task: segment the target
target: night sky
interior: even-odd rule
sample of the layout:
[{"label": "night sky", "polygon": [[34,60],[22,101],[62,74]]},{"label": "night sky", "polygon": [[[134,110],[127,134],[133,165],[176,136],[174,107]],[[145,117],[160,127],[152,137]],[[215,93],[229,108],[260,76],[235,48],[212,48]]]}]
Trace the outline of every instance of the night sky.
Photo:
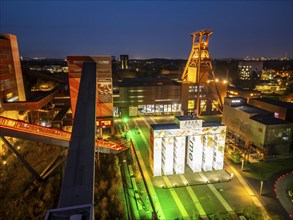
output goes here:
[{"label": "night sky", "polygon": [[15,34],[18,38],[20,54],[26,57],[38,57],[64,58],[68,55],[109,55],[118,56],[122,54],[128,54],[131,58],[188,58],[191,48],[191,40],[190,33],[204,29],[210,29],[214,31],[210,40],[210,52],[212,58],[224,58],[267,57],[278,58],[286,55],[293,58],[293,1],[278,0],[258,1],[164,1],[56,1],[16,1],[0,0],[0,32]]}]

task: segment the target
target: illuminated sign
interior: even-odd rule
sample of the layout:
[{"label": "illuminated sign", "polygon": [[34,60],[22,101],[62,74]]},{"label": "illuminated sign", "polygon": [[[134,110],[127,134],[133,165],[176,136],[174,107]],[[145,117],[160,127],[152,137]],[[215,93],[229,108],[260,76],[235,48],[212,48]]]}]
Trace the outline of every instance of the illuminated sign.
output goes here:
[{"label": "illuminated sign", "polygon": [[236,100],[232,100],[232,103],[240,103],[242,101],[238,99]]},{"label": "illuminated sign", "polygon": [[179,125],[180,129],[200,129],[202,126],[202,120],[190,120],[182,121],[184,120],[180,121],[179,120]]},{"label": "illuminated sign", "polygon": [[97,83],[98,97],[98,102],[103,103],[112,103],[112,80],[111,78],[101,77],[97,79]]}]

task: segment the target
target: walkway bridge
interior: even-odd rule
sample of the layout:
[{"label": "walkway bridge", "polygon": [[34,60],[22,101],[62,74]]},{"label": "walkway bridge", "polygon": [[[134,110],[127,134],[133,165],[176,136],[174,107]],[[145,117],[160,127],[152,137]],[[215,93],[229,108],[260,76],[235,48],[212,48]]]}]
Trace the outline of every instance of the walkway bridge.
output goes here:
[{"label": "walkway bridge", "polygon": [[[0,116],[0,136],[6,136],[18,138],[23,139],[55,145],[66,147],[69,147],[70,138],[72,133],[52,128],[40,126],[38,125],[32,124],[22,121],[12,119],[3,117]],[[104,153],[111,153],[116,154],[128,149],[128,148],[124,146],[125,144],[121,142],[113,142],[104,140],[96,139],[96,151]]]}]

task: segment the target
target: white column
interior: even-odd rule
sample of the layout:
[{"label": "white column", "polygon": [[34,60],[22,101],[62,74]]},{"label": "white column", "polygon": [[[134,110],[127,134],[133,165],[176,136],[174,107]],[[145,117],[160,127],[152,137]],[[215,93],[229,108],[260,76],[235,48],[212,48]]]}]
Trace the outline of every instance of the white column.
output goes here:
[{"label": "white column", "polygon": [[176,174],[183,174],[185,169],[185,150],[186,142],[186,138],[185,136],[183,137],[175,137],[174,152],[174,169]]},{"label": "white column", "polygon": [[208,171],[212,170],[213,166],[213,158],[214,148],[215,144],[214,135],[204,135],[203,142],[203,162],[202,167],[204,171]]},{"label": "white column", "polygon": [[162,165],[163,173],[166,175],[172,175],[173,173],[173,163],[174,141],[174,137],[165,137],[167,138],[163,138],[162,155]]},{"label": "white column", "polygon": [[154,142],[153,157],[153,175],[156,176],[160,176],[162,175],[161,171],[162,167],[162,138],[154,138]]},{"label": "white column", "polygon": [[202,159],[202,150],[203,144],[201,140],[201,136],[199,135],[195,135],[197,136],[190,136],[188,137],[187,156],[187,163],[194,173],[195,172],[199,172],[201,171]]}]

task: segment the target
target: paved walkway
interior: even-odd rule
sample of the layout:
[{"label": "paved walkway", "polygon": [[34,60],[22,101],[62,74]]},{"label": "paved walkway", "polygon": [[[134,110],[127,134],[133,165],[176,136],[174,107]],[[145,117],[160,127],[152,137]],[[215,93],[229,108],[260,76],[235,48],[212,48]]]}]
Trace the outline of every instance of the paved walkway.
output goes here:
[{"label": "paved walkway", "polygon": [[267,219],[270,219],[269,215],[265,208],[261,202],[255,194],[252,189],[248,184],[246,181],[238,171],[232,166],[228,160],[225,161],[228,162],[227,165],[233,173],[239,180],[240,182],[246,190],[250,196],[256,206],[260,207],[263,211],[265,215],[266,217],[267,215]]},{"label": "paved walkway", "polygon": [[293,182],[293,172],[285,175],[280,176],[277,180],[275,186],[275,190],[277,197],[284,208],[287,212],[289,216],[289,218],[293,219],[293,204],[288,195],[288,189],[289,185]]}]

